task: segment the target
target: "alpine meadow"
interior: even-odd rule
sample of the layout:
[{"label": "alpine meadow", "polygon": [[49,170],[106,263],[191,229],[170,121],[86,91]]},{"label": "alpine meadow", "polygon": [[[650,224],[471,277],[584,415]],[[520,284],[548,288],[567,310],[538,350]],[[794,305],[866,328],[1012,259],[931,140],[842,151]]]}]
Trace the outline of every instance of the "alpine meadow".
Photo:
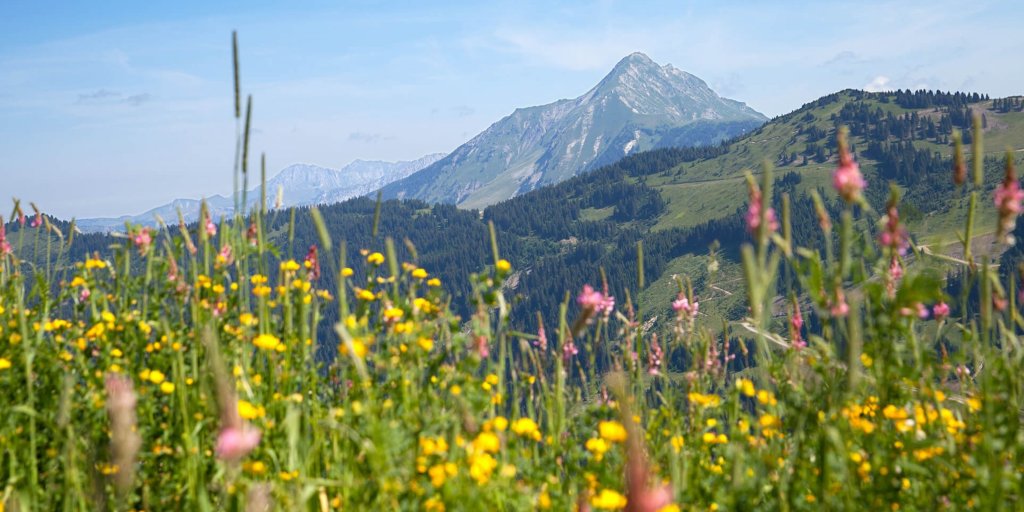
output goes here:
[{"label": "alpine meadow", "polygon": [[[1016,170],[1024,164],[1024,96],[918,88],[843,88],[770,118],[745,103],[719,95],[705,80],[639,52],[630,53],[581,96],[515,110],[451,150],[334,166],[294,163],[269,176],[258,104],[248,92],[248,55],[232,33],[228,73],[233,79],[234,143],[220,149],[233,159],[233,194],[155,203],[142,215],[53,216],[42,201],[19,196],[0,225],[0,511],[339,510],[803,511],[820,510],[956,511],[1024,510],[1024,223],[1017,224],[1024,196]],[[401,136],[352,132],[349,142],[399,144]],[[118,109],[134,108],[110,91],[99,99]]]}]

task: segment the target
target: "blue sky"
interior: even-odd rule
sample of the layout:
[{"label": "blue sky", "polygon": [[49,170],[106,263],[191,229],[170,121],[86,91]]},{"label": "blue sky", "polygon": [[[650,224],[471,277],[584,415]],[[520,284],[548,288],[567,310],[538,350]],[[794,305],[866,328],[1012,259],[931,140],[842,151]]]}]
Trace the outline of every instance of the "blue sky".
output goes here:
[{"label": "blue sky", "polygon": [[297,1],[293,2],[180,0],[175,2],[3,0],[0,13],[0,196],[18,196],[64,218],[135,214],[178,197],[199,197],[231,191],[234,130],[229,33],[239,30],[244,91],[254,95],[253,150],[266,153],[270,174],[296,161],[338,168],[354,159],[410,160],[431,152],[448,152],[514,109],[580,95],[599,81],[621,57],[637,50],[703,78],[722,95],[743,101],[769,116],[783,114],[822,95],[845,88],[933,88],[976,91],[998,96],[1024,93],[1024,39],[1019,32],[1024,3],[976,1],[805,2],[616,2]]}]

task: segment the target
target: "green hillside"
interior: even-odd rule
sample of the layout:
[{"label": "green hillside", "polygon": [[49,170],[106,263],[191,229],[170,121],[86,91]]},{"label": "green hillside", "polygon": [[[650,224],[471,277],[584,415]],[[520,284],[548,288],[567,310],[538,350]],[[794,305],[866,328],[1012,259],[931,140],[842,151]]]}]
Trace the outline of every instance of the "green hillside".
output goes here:
[{"label": "green hillside", "polygon": [[[737,247],[747,239],[741,215],[747,204],[744,170],[759,172],[765,162],[774,167],[777,194],[786,193],[792,197],[794,237],[812,247],[820,235],[808,194],[819,189],[836,219],[839,209],[831,185],[837,125],[849,125],[851,145],[869,183],[866,196],[877,212],[888,195],[888,183],[894,182],[905,192],[901,210],[908,225],[932,251],[954,251],[965,209],[952,207],[967,200],[951,185],[950,135],[957,128],[968,138],[971,113],[984,115],[987,191],[1000,180],[1000,156],[1007,146],[1024,156],[1024,111],[996,108],[997,102],[977,95],[902,92],[885,94],[844,91],[819,99],[774,120],[748,135],[720,145],[692,148],[665,148],[633,154],[613,164],[477,211],[415,201],[388,200],[381,204],[378,235],[373,233],[374,201],[358,199],[320,208],[334,239],[346,241],[351,258],[360,248],[381,249],[385,236],[395,239],[402,259],[415,260],[450,286],[456,311],[469,312],[469,274],[483,269],[491,259],[487,223],[495,223],[501,255],[513,263],[516,274],[511,281],[514,318],[521,329],[535,328],[535,312],[554,319],[567,290],[577,290],[587,283],[600,285],[604,268],[610,293],[623,301],[624,290],[638,288],[637,243],[643,243],[645,287],[638,300],[647,318],[665,314],[680,285],[674,276],[689,277],[702,304],[702,314],[732,321],[746,314]],[[278,254],[300,256],[319,239],[308,215],[299,212],[290,228],[291,215],[282,210],[269,220]],[[975,236],[985,238],[994,230],[994,209],[987,195],[980,203]],[[709,246],[718,243],[714,265],[709,266]],[[334,272],[324,272],[325,285],[332,286]],[[869,235],[875,226],[862,225],[860,231]],[[100,243],[89,238],[90,251]]]}]

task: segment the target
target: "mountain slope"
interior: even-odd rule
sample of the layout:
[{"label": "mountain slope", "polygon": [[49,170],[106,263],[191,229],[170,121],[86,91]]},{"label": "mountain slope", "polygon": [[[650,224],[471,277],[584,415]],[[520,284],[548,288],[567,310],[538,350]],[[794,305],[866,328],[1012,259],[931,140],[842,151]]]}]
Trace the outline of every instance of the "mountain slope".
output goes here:
[{"label": "mountain slope", "polygon": [[[281,207],[288,207],[334,203],[369,193],[397,180],[404,178],[443,158],[444,153],[435,153],[410,161],[391,162],[356,160],[340,169],[334,169],[308,164],[294,164],[283,169],[267,182],[267,193],[268,207],[275,206],[280,192]],[[104,232],[122,229],[126,222],[154,226],[157,215],[167,221],[176,221],[178,210],[182,212],[187,222],[195,221],[198,217],[201,201],[194,199],[176,199],[170,203],[152,209],[138,215],[113,218],[82,219],[76,223],[83,232]],[[215,195],[205,199],[214,218],[231,215],[234,209],[233,199],[222,195]],[[260,190],[258,186],[247,193],[247,201],[250,206],[259,203]]]},{"label": "mountain slope", "polygon": [[765,117],[742,103],[720,97],[700,79],[670,65],[660,66],[643,54],[635,53],[625,58],[594,88],[576,99],[564,99],[547,105],[518,109],[469,141],[440,161],[405,179],[384,187],[385,198],[414,198],[434,202],[455,203],[462,207],[476,208],[486,206],[542,186],[560,182],[578,174],[615,161],[637,151],[669,146],[690,146],[711,144],[754,129],[765,121]]}]

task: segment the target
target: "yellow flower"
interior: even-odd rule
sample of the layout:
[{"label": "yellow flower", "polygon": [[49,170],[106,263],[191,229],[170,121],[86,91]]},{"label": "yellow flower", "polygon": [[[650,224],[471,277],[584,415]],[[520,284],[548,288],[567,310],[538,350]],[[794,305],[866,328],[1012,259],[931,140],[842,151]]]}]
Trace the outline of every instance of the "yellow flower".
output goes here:
[{"label": "yellow flower", "polygon": [[679,505],[675,504],[670,504],[662,507],[657,510],[656,512],[681,512]]},{"label": "yellow flower", "polygon": [[267,469],[266,464],[261,461],[248,461],[243,464],[243,470],[248,473],[255,475],[261,475],[265,473]]},{"label": "yellow flower", "polygon": [[12,364],[11,361],[5,358],[0,358],[0,370],[5,370],[11,368]]},{"label": "yellow flower", "polygon": [[598,427],[601,438],[613,443],[626,441],[627,436],[627,432],[624,426],[620,423],[616,421],[601,421]]},{"label": "yellow flower", "polygon": [[[504,431],[508,428],[509,424],[508,420],[502,416],[498,416],[493,419],[492,424],[495,430],[500,431]],[[515,424],[513,424],[513,431],[515,431]]]},{"label": "yellow flower", "polygon": [[756,390],[753,382],[748,379],[738,379],[736,382],[736,386],[739,391],[744,395],[748,397],[752,397],[756,395]]},{"label": "yellow flower", "polygon": [[401,309],[396,307],[392,307],[386,309],[383,314],[385,321],[395,321],[400,320],[403,316],[405,312]]},{"label": "yellow flower", "polygon": [[165,378],[164,374],[158,370],[151,370],[148,375],[148,380],[155,384],[159,384],[164,382]]},{"label": "yellow flower", "polygon": [[427,277],[428,275],[427,271],[421,268],[416,269],[411,272],[412,277],[419,279],[423,279]]},{"label": "yellow flower", "polygon": [[266,350],[276,350],[281,343],[280,339],[273,335],[269,334],[263,334],[256,336],[253,340],[253,344],[257,347]]},{"label": "yellow flower", "polygon": [[252,326],[258,324],[258,319],[252,314],[248,312],[240,314],[239,320],[240,324],[244,326]]},{"label": "yellow flower", "polygon": [[430,287],[438,287],[441,285],[441,281],[437,278],[432,278],[428,280],[426,284]]},{"label": "yellow flower", "polygon": [[500,441],[496,434],[489,432],[481,432],[473,442],[473,446],[475,450],[483,452],[497,453],[500,448]]},{"label": "yellow flower", "polygon": [[79,276],[75,276],[70,284],[71,287],[78,287],[83,286],[87,283],[86,282],[83,278]]},{"label": "yellow flower", "polygon": [[532,418],[521,418],[514,421],[511,425],[511,431],[521,436],[531,438],[535,440],[540,440],[541,436],[537,423]]},{"label": "yellow flower", "polygon": [[604,439],[598,438],[589,438],[585,444],[585,448],[593,454],[596,461],[601,461],[605,453],[609,450],[610,446]]},{"label": "yellow flower", "polygon": [[511,268],[511,263],[504,259],[499,259],[496,264],[496,268],[499,272],[504,273],[508,272]]},{"label": "yellow flower", "polygon": [[873,365],[873,358],[866,354],[867,353],[862,353],[860,356],[860,360],[862,363],[864,367],[869,368]]},{"label": "yellow flower", "polygon": [[85,269],[102,269],[107,267],[107,263],[102,260],[96,258],[92,258],[85,261]]},{"label": "yellow flower", "polygon": [[981,404],[981,400],[975,397],[969,397],[966,399],[966,403],[970,412],[976,412],[980,410],[982,406]]},{"label": "yellow flower", "polygon": [[596,508],[611,510],[616,510],[624,508],[627,503],[626,497],[616,491],[609,489],[602,489],[599,493],[591,498],[591,505]]},{"label": "yellow flower", "polygon": [[271,292],[271,288],[267,286],[260,285],[253,288],[252,293],[257,297],[264,297],[268,296]]},{"label": "yellow flower", "polygon": [[365,301],[374,301],[376,298],[375,294],[371,291],[364,289],[359,289],[356,295],[358,299]]},{"label": "yellow flower", "polygon": [[341,271],[341,276],[344,277],[351,277],[354,273],[353,269],[348,267],[344,267]]},{"label": "yellow flower", "polygon": [[676,454],[680,453],[685,443],[684,437],[680,435],[676,435],[670,439],[670,443],[673,449]]},{"label": "yellow flower", "polygon": [[695,392],[689,392],[688,397],[690,402],[702,407],[715,407],[719,405],[721,400],[719,396],[714,394],[707,394],[707,395]]},{"label": "yellow flower", "polygon": [[296,271],[301,268],[299,264],[294,260],[288,260],[280,264],[280,269],[287,272],[292,271]]},{"label": "yellow flower", "polygon": [[469,472],[471,477],[480,485],[486,484],[489,480],[494,470],[497,466],[497,462],[489,453],[474,453],[470,458],[470,468]]},{"label": "yellow flower", "polygon": [[[354,338],[352,341],[352,347],[354,355],[360,358],[365,358],[368,351],[367,345],[359,338]],[[348,355],[348,348],[346,344],[341,344],[340,347],[341,352]]]},{"label": "yellow flower", "polygon": [[367,262],[373,265],[381,265],[385,259],[383,255],[379,252],[374,252],[367,256]]},{"label": "yellow flower", "polygon": [[432,350],[434,343],[432,339],[427,337],[421,337],[417,339],[417,343],[423,350],[428,351]]},{"label": "yellow flower", "polygon": [[239,400],[237,405],[239,416],[246,420],[251,420],[265,416],[265,409],[261,406],[256,406],[245,400]]}]

